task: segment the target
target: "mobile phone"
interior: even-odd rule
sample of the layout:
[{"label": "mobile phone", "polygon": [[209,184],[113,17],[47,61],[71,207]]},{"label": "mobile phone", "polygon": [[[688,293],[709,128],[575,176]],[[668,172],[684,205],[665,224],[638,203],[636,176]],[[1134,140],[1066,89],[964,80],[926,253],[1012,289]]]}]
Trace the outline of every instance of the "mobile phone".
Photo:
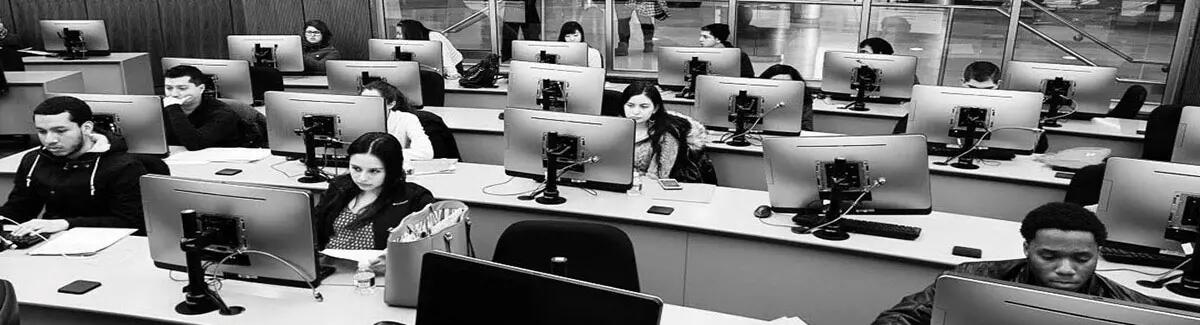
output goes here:
[{"label": "mobile phone", "polygon": [[238,174],[242,172],[242,170],[238,169],[227,168],[218,171],[214,174],[224,176],[230,176]]},{"label": "mobile phone", "polygon": [[1054,176],[1055,177],[1057,178],[1072,179],[1075,174],[1070,172],[1056,172]]},{"label": "mobile phone", "polygon": [[56,290],[61,293],[76,294],[83,294],[88,292],[100,286],[101,283],[92,281],[82,280],[76,280]]},{"label": "mobile phone", "polygon": [[659,179],[658,181],[661,187],[665,190],[681,190],[682,188],[679,182],[673,179]]},{"label": "mobile phone", "polygon": [[669,215],[674,212],[674,208],[662,206],[656,206],[651,206],[647,211],[648,213],[664,215]]}]

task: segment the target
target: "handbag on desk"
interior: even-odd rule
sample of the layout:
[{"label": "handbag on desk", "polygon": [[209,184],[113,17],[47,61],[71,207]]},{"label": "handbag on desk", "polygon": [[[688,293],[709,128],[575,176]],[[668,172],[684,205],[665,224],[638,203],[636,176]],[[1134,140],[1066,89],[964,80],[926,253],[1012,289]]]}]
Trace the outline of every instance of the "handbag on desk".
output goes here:
[{"label": "handbag on desk", "polygon": [[467,88],[496,88],[495,78],[499,73],[499,65],[500,57],[495,54],[489,54],[487,57],[463,73],[459,81],[460,86]]},{"label": "handbag on desk", "polygon": [[[428,205],[423,209],[407,216],[391,232],[387,241],[386,260],[386,283],[384,301],[391,306],[415,307],[417,303],[423,255],[427,252],[437,250],[474,257],[474,250],[470,237],[470,223],[468,206],[458,201],[440,201]],[[431,226],[446,219],[448,226],[437,228]],[[415,233],[417,237],[408,237]]]}]

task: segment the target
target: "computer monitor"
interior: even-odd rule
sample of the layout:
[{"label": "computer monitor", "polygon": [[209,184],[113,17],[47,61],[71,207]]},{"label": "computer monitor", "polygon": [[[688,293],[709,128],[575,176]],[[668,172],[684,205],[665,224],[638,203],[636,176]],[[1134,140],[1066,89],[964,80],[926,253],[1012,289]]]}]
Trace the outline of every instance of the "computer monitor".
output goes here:
[{"label": "computer monitor", "polygon": [[684,78],[693,75],[741,76],[741,50],[737,48],[670,47],[659,47],[657,60],[659,86],[669,89],[679,89],[689,85],[692,81]]},{"label": "computer monitor", "polygon": [[925,136],[905,134],[901,135],[808,137],[781,137],[764,139],[763,149],[767,167],[766,178],[771,208],[775,212],[814,214],[823,212],[822,200],[830,199],[836,186],[840,193],[841,210],[845,209],[864,191],[868,192],[851,214],[929,214],[932,210],[932,204]]},{"label": "computer monitor", "polygon": [[40,20],[41,34],[45,51],[63,54],[77,53],[88,56],[105,56],[110,54],[110,46],[104,20]]},{"label": "computer monitor", "polygon": [[1107,298],[970,275],[949,273],[939,276],[935,283],[936,292],[931,313],[933,325],[983,325],[1036,324],[1087,325],[1132,324],[1179,325],[1200,323],[1200,314],[1174,309],[1145,305]]},{"label": "computer monitor", "polygon": [[93,118],[94,128],[98,130],[107,130],[123,137],[127,144],[129,153],[165,156],[169,153],[164,125],[164,121],[162,101],[161,97],[150,95],[122,95],[100,94],[60,93],[56,94],[48,94],[46,98],[61,96],[68,96],[77,98],[87,103],[93,112]]},{"label": "computer monitor", "polygon": [[[560,149],[555,165],[564,166],[577,162],[582,162],[595,157],[599,160],[571,167],[560,175],[560,184],[612,191],[624,191],[629,189],[632,183],[633,165],[634,124],[632,120],[624,118],[508,108],[504,114],[506,148],[504,158],[505,173],[510,176],[530,178],[540,181],[545,180],[546,148]],[[556,133],[555,143],[546,143],[550,133]]]},{"label": "computer monitor", "polygon": [[[1043,111],[1049,116],[1062,115],[1066,112],[1075,112],[1067,117],[1084,119],[1104,115],[1109,111],[1109,104],[1116,86],[1116,68],[1012,61],[1004,67],[1003,89],[1037,92],[1044,95]],[[1056,111],[1051,112],[1051,104],[1055,104]]]},{"label": "computer monitor", "polygon": [[420,63],[420,68],[443,73],[442,43],[440,41],[422,40],[371,39],[368,41],[369,49],[369,60],[376,61],[414,61]]},{"label": "computer monitor", "polygon": [[[824,55],[821,90],[836,97],[844,98],[849,97],[860,103],[859,93],[863,95],[862,99],[868,101],[879,99],[903,100],[911,98],[912,88],[915,82],[915,74],[918,58],[911,56],[875,54],[849,52],[827,51]],[[855,110],[864,110],[862,107]]]},{"label": "computer monitor", "polygon": [[597,325],[603,324],[650,325],[659,324],[663,303],[660,298],[649,295],[473,258],[436,251],[425,254],[422,260],[416,319],[416,325],[465,324],[504,323],[538,325],[564,324]]},{"label": "computer monitor", "polygon": [[1200,166],[1174,163],[1114,157],[1109,159],[1105,171],[1096,213],[1108,230],[1108,241],[1170,251],[1179,253],[1183,251],[1179,242],[1165,238],[1165,231],[1171,216],[1175,219],[1189,214],[1193,215],[1200,210]]},{"label": "computer monitor", "polygon": [[[303,136],[298,134],[300,130],[313,128],[317,148],[340,149],[367,132],[385,132],[386,111],[382,97],[368,96],[300,93],[270,91],[265,94],[265,100],[268,140],[271,154],[285,156],[301,156],[306,154]],[[325,158],[345,157],[344,150],[317,150],[317,154],[327,154]]]},{"label": "computer monitor", "polygon": [[[177,271],[186,271],[185,257],[180,244],[181,239],[189,236],[181,217],[181,211],[193,210],[198,214],[197,228],[221,234],[220,239],[202,253],[201,258],[206,263],[216,263],[233,251],[241,249],[250,249],[272,254],[293,264],[305,277],[300,277],[295,270],[275,259],[261,254],[244,254],[229,258],[220,268],[223,278],[302,287],[319,285],[320,278],[329,274],[318,267],[316,234],[311,209],[313,201],[308,191],[197,180],[150,174],[140,178],[143,207],[151,258],[156,267]],[[211,266],[206,273],[213,274]]]},{"label": "computer monitor", "polygon": [[249,62],[240,60],[201,59],[189,58],[175,58],[169,57],[162,59],[162,67],[164,71],[173,67],[181,65],[193,66],[209,77],[212,81],[207,86],[206,93],[210,92],[218,98],[227,98],[249,103],[254,102]]},{"label": "computer monitor", "polygon": [[281,72],[303,72],[304,69],[300,35],[228,35],[227,40],[230,60],[244,60],[257,67],[272,67],[277,69]]},{"label": "computer monitor", "polygon": [[966,139],[977,140],[990,130],[995,130],[979,143],[979,148],[994,148],[1011,150],[1030,155],[1036,146],[1039,134],[1031,131],[1037,129],[1041,94],[1030,92],[918,85],[912,88],[913,94],[911,105],[913,109],[908,116],[908,133],[925,134],[930,144],[960,147],[959,140]]},{"label": "computer monitor", "polygon": [[698,77],[695,103],[696,111],[693,116],[711,130],[721,130],[738,131],[737,124],[740,119],[743,128],[749,128],[769,134],[787,136],[796,136],[800,134],[803,116],[805,83],[800,81],[731,77],[703,75]]},{"label": "computer monitor", "polygon": [[382,80],[398,88],[408,100],[409,104],[413,106],[422,106],[423,102],[419,63],[415,62],[389,61],[360,61],[330,60],[325,64],[330,89],[333,93],[358,95],[364,85],[377,80]]},{"label": "computer monitor", "polygon": [[600,115],[602,106],[605,78],[605,70],[601,68],[570,66],[519,61],[514,61],[510,63],[509,82],[507,96],[507,107],[595,115]]},{"label": "computer monitor", "polygon": [[1187,106],[1182,109],[1179,123],[1172,152],[1171,162],[1200,165],[1200,107],[1192,106]]},{"label": "computer monitor", "polygon": [[587,44],[583,42],[532,41],[524,40],[512,40],[512,61],[519,61],[587,67],[588,63]]}]

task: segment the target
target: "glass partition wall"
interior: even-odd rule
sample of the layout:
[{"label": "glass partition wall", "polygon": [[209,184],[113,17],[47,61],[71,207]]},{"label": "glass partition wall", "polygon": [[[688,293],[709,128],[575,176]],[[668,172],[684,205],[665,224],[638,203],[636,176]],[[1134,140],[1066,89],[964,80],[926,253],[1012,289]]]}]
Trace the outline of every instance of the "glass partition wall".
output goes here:
[{"label": "glass partition wall", "polygon": [[508,39],[557,40],[564,22],[579,22],[589,46],[601,51],[610,74],[650,77],[657,70],[656,49],[665,46],[698,46],[700,27],[712,23],[730,24],[732,34],[728,39],[748,54],[757,73],[776,63],[795,66],[807,80],[821,80],[821,60],[825,51],[855,51],[860,40],[876,36],[891,42],[896,54],[916,56],[919,62],[917,76],[921,84],[960,85],[964,66],[975,61],[990,61],[1003,67],[1010,60],[1117,67],[1120,90],[1112,93],[1117,100],[1129,86],[1140,85],[1150,92],[1146,102],[1172,102],[1179,90],[1186,43],[1193,32],[1198,3],[1179,0],[885,0],[643,0],[383,0],[383,22],[391,27],[401,19],[417,19],[433,30],[443,31],[470,60],[491,53],[505,54]]}]

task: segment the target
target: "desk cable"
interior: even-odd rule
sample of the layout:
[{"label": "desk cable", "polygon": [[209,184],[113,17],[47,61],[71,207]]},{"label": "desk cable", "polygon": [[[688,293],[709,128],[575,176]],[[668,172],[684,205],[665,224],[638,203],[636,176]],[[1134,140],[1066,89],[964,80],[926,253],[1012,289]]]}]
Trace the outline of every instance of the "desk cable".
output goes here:
[{"label": "desk cable", "polygon": [[[257,254],[269,257],[280,262],[295,272],[309,287],[312,291],[314,300],[321,303],[323,300],[323,296],[314,286],[315,279],[311,279],[302,272],[294,264],[283,259],[273,254],[262,251],[247,249],[242,249],[227,255],[216,263],[208,265],[214,267],[212,274],[218,287],[214,290],[219,292],[221,279],[220,269],[226,261],[234,256],[245,254]],[[207,267],[205,267],[205,273],[207,273]]]},{"label": "desk cable", "polygon": [[1178,265],[1171,269],[1164,272],[1158,273],[1151,273],[1133,269],[1126,268],[1122,268],[1100,269],[1094,270],[1097,272],[1120,271],[1125,271],[1142,274],[1147,276],[1160,277],[1156,280],[1161,280],[1169,275],[1169,274],[1178,270],[1193,260],[1189,258],[1184,261]]},{"label": "desk cable", "polygon": [[1076,113],[1077,110],[1073,110],[1066,113],[1062,114],[1058,116],[1044,118],[1040,120],[1039,119],[1039,124],[1044,123],[1047,121],[1061,119]]},{"label": "desk cable", "polygon": [[727,132],[716,142],[719,143],[724,143],[729,140],[740,135],[743,136],[748,136],[752,139],[756,139],[760,142],[757,146],[761,146],[762,139],[761,136],[756,137],[749,134],[766,116],[777,110],[781,108],[786,107],[786,103],[781,102],[774,107],[763,114],[756,119],[746,130],[739,134],[735,134],[733,131]]},{"label": "desk cable", "polygon": [[807,229],[802,233],[807,234],[812,233],[839,221],[846,215],[853,211],[864,197],[873,190],[886,183],[886,178],[881,177],[866,188],[860,194],[847,209],[840,212],[837,217],[825,223]]},{"label": "desk cable", "polygon": [[980,135],[979,140],[974,142],[970,148],[955,156],[947,158],[947,159],[941,162],[936,162],[933,164],[942,165],[947,165],[952,161],[960,158],[977,149],[982,141],[995,131],[1002,130],[1025,130],[1033,132],[1038,135],[1045,131],[1039,128],[1023,127],[1012,126],[1010,127],[1001,127],[989,129],[981,136]]}]

